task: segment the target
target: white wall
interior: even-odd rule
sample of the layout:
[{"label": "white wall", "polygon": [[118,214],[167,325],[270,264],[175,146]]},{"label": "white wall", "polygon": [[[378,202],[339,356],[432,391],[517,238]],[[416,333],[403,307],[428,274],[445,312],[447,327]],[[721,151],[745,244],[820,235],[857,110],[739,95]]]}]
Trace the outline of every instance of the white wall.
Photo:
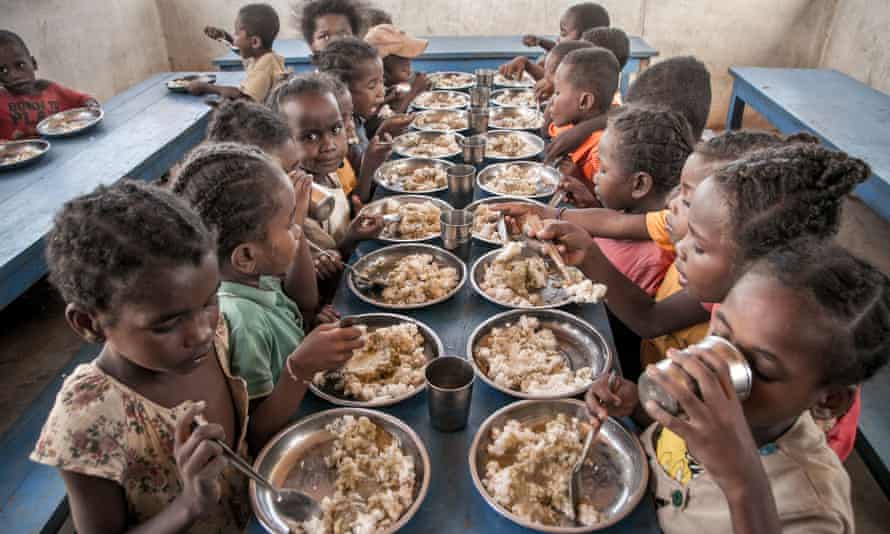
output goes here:
[{"label": "white wall", "polygon": [[23,37],[38,62],[38,75],[91,94],[103,101],[154,73],[169,70],[169,59],[157,7],[154,1],[134,0],[0,0],[0,27],[14,31]]},{"label": "white wall", "polygon": [[843,0],[838,5],[837,10],[825,48],[820,66],[824,68],[832,68],[843,72],[885,93],[890,93],[890,3],[886,0]]}]

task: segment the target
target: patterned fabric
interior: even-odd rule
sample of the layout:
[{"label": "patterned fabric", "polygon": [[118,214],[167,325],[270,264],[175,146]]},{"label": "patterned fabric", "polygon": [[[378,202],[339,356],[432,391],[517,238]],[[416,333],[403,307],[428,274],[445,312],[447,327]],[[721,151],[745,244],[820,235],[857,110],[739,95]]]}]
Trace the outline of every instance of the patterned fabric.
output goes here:
[{"label": "patterned fabric", "polygon": [[[176,420],[183,415],[191,403],[185,402],[171,409],[160,406],[119,382],[92,363],[79,365],[65,381],[29,459],[64,470],[114,481],[123,488],[129,509],[128,514],[132,524],[142,523],[161,512],[183,491],[173,453]],[[229,465],[220,476],[222,496],[218,511],[211,512],[208,517],[194,524],[187,532],[197,533],[244,532],[250,513],[247,479]],[[227,362],[228,335],[222,315],[217,331],[216,354],[229,383],[238,418],[239,441],[236,450],[248,460],[246,440],[248,398],[243,380],[230,376]]]}]

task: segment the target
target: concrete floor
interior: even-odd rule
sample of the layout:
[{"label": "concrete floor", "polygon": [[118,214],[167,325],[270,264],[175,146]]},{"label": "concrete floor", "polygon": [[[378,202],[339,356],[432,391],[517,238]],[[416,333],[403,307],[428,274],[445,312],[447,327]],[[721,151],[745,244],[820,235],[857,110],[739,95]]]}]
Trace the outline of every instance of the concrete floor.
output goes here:
[{"label": "concrete floor", "polygon": [[[80,345],[80,341],[69,328],[64,319],[64,303],[46,281],[41,281],[0,313],[0,436],[20,416],[51,379],[67,364]],[[890,242],[890,224],[872,212],[855,198],[845,206],[843,224],[837,240],[854,253],[882,269],[886,273],[890,273],[890,251],[885,245]],[[890,524],[890,510],[887,499],[870,475],[855,451],[846,464],[853,483],[853,496],[857,531],[861,534],[884,534]]]}]

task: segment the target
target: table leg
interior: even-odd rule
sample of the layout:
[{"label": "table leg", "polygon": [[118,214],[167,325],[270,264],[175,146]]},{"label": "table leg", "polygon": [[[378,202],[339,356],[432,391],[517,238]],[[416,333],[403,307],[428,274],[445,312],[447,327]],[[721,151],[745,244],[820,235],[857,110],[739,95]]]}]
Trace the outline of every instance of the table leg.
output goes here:
[{"label": "table leg", "polygon": [[737,129],[741,128],[742,124],[743,115],[745,107],[745,102],[737,95],[735,84],[734,84],[732,93],[730,99],[725,125],[727,129]]}]

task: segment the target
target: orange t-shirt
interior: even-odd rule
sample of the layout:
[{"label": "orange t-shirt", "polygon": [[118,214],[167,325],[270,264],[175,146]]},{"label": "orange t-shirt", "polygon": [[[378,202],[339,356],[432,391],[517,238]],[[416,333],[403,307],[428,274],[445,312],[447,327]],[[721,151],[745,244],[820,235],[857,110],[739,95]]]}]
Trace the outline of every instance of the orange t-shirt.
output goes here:
[{"label": "orange t-shirt", "polygon": [[666,209],[658,211],[646,213],[645,217],[647,232],[651,240],[657,244],[661,249],[673,254],[675,250],[666,226],[666,219],[670,210]]},{"label": "orange t-shirt", "polygon": [[[602,130],[593,133],[579,145],[576,149],[568,154],[571,159],[582,171],[584,178],[592,182],[595,175],[599,170],[598,145],[603,132]],[[548,134],[552,138],[574,127],[574,125],[569,125],[558,127],[551,123],[548,128]]]},{"label": "orange t-shirt", "polygon": [[341,186],[345,194],[348,195],[357,187],[357,181],[356,174],[348,158],[344,158],[342,166],[337,169],[336,173],[340,181]]}]

